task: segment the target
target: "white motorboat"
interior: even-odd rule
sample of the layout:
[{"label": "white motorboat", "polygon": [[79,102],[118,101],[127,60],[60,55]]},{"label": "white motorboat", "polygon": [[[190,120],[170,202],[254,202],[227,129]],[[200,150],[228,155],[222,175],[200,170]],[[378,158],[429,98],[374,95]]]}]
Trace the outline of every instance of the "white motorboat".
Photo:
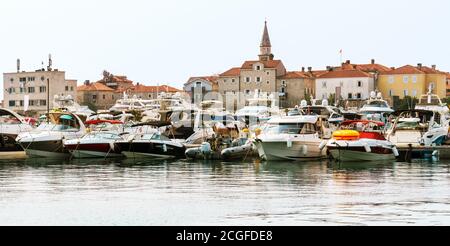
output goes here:
[{"label": "white motorboat", "polygon": [[[386,140],[383,134],[384,123],[364,120],[356,120],[354,121],[347,121],[342,123],[340,130],[333,133],[333,138],[326,145],[327,150],[335,160],[347,162],[348,161],[383,161],[394,160],[399,154],[394,144]],[[321,148],[325,147],[323,144]]]},{"label": "white motorboat", "polygon": [[325,157],[326,151],[319,148],[323,140],[319,136],[319,130],[317,126],[319,122],[319,117],[315,115],[303,115],[299,116],[274,117],[268,121],[266,126],[262,131],[262,132],[254,141],[254,143],[261,159],[269,161],[294,160],[320,159]]},{"label": "white motorboat", "polygon": [[70,153],[64,146],[63,139],[71,139],[78,138],[86,134],[86,128],[81,119],[77,115],[70,112],[58,111],[51,111],[47,116],[47,122],[43,122],[39,127],[29,132],[24,132],[19,134],[16,140],[21,146],[29,157],[65,158],[70,157]]},{"label": "white motorboat", "polygon": [[17,144],[16,139],[19,133],[31,131],[33,129],[31,125],[27,123],[23,117],[13,111],[8,109],[0,108],[0,152],[9,151],[19,151],[24,150]]},{"label": "white motorboat", "polygon": [[440,145],[447,139],[448,127],[441,125],[435,121],[436,113],[432,111],[424,110],[405,110],[396,112],[393,114],[396,118],[393,125],[386,131],[387,139],[397,146],[398,148],[403,147],[405,148],[411,146],[411,147]]},{"label": "white motorboat", "polygon": [[435,112],[436,115],[435,120],[438,124],[440,124],[445,127],[449,127],[450,113],[449,106],[448,108],[447,104],[443,103],[442,102],[438,95],[432,93],[432,89],[430,88],[428,93],[420,97],[419,100],[418,104],[416,104],[415,109],[418,110],[426,110]]},{"label": "white motorboat", "polygon": [[123,130],[123,124],[121,121],[107,120],[95,120],[86,122],[86,125],[92,126],[92,131],[80,138],[64,140],[64,147],[67,148],[74,158],[108,158],[121,157],[122,155],[120,150],[115,147],[115,141],[123,140],[122,136]]},{"label": "white motorboat", "polygon": [[317,115],[322,123],[322,137],[326,139],[330,139],[334,131],[338,129],[339,125],[344,121],[344,117],[340,111],[337,107],[331,106],[328,104],[328,100],[324,99],[326,100],[322,100],[320,105],[316,104],[317,100],[313,100],[312,105],[308,105],[306,100],[303,100],[299,109],[306,115]]},{"label": "white motorboat", "polygon": [[71,95],[65,96],[61,96],[55,95],[54,98],[53,104],[53,108],[57,109],[64,110],[71,112],[82,118],[82,120],[85,120],[95,113],[95,112],[89,109],[89,107],[80,105],[73,99]]},{"label": "white motorboat", "polygon": [[380,121],[384,123],[387,123],[388,116],[394,112],[394,111],[389,105],[387,101],[383,100],[382,95],[381,93],[373,92],[371,92],[369,100],[365,103],[359,111],[359,113],[361,113],[363,117],[361,118],[368,120]]}]

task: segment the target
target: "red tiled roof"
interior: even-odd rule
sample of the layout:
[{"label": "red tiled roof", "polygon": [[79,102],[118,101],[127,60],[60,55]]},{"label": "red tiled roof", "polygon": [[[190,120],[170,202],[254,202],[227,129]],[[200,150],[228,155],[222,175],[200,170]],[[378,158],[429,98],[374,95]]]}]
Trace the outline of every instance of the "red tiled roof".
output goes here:
[{"label": "red tiled roof", "polygon": [[431,68],[426,66],[422,66],[420,70],[426,73],[427,74],[446,74],[447,76],[447,73],[440,71],[436,69]]},{"label": "red tiled roof", "polygon": [[282,62],[281,60],[277,60],[261,61],[257,60],[259,61],[248,61],[244,62],[244,63],[241,67],[241,69],[253,69],[253,65],[256,63],[260,63],[264,64],[264,67],[267,68],[275,68],[279,66]]},{"label": "red tiled roof", "polygon": [[192,80],[196,80],[200,79],[208,81],[212,83],[213,83],[217,84],[218,82],[218,76],[199,76],[197,77],[193,77],[189,78],[188,82],[186,83],[185,84],[185,85],[189,84]]},{"label": "red tiled roof", "polygon": [[283,76],[278,77],[278,79],[296,79],[307,78],[311,78],[305,72],[295,71],[292,71],[288,72]]},{"label": "red tiled roof", "polygon": [[363,70],[361,71],[368,72],[375,71],[382,72],[391,71],[391,68],[385,66],[380,64],[376,64],[376,63],[374,64],[356,64],[356,69]]},{"label": "red tiled roof", "polygon": [[113,91],[115,90],[101,83],[97,82],[95,83],[91,83],[87,85],[82,85],[77,87],[77,91]]},{"label": "red tiled roof", "polygon": [[220,75],[220,76],[225,77],[233,77],[240,76],[240,74],[241,68],[237,67],[235,67],[221,74]]},{"label": "red tiled roof", "polygon": [[167,92],[172,93],[181,92],[181,90],[179,90],[173,87],[165,85],[159,86],[147,86],[139,84],[137,84],[131,88],[132,91],[136,93],[146,93]]},{"label": "red tiled roof", "polygon": [[319,76],[317,77],[322,78],[349,78],[368,77],[372,77],[371,75],[367,73],[360,70],[339,70],[337,71],[330,71]]},{"label": "red tiled roof", "polygon": [[406,74],[422,74],[426,73],[413,66],[409,65],[404,65],[406,66],[403,66],[393,70],[384,72],[381,72],[381,74],[386,75]]}]

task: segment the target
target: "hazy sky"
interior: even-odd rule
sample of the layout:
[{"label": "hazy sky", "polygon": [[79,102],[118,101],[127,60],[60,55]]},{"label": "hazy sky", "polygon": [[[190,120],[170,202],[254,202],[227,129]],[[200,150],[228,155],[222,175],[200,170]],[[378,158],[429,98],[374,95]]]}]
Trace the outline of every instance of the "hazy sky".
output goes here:
[{"label": "hazy sky", "polygon": [[436,64],[438,69],[450,71],[450,0],[380,0],[374,1],[352,0],[311,0],[307,1],[295,0],[167,0],[161,1],[133,0],[0,0],[0,71],[13,73],[16,69],[16,59],[21,58],[23,70],[35,70],[41,68],[41,61],[47,62],[48,53],[52,53],[54,67],[66,71],[69,78],[80,81],[100,79],[104,68],[114,74],[124,74],[134,81],[148,84],[165,83],[179,87],[191,76],[209,75],[223,72],[233,66],[240,66],[244,60],[257,58],[265,17],[268,21],[274,56],[283,60],[288,70],[299,70],[301,66],[319,68],[340,63],[338,51],[343,48],[344,60],[349,59],[357,63],[369,62],[372,57],[378,62],[390,66],[422,63],[426,65]]}]

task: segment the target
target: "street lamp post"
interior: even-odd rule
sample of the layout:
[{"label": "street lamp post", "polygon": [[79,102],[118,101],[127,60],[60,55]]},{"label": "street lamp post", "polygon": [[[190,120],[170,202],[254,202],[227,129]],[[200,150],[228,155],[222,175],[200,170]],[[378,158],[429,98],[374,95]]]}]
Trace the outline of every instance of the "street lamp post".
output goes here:
[{"label": "street lamp post", "polygon": [[48,120],[50,109],[50,99],[49,84],[49,78],[47,78],[47,118]]}]

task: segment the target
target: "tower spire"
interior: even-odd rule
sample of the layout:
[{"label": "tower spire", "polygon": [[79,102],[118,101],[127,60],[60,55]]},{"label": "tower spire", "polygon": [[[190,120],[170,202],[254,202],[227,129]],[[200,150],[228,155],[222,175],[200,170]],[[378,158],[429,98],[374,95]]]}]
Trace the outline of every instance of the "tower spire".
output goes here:
[{"label": "tower spire", "polygon": [[271,52],[271,43],[270,39],[267,25],[267,21],[265,21],[264,29],[260,46],[260,53],[259,57],[261,61],[264,61],[273,60],[273,55]]}]

